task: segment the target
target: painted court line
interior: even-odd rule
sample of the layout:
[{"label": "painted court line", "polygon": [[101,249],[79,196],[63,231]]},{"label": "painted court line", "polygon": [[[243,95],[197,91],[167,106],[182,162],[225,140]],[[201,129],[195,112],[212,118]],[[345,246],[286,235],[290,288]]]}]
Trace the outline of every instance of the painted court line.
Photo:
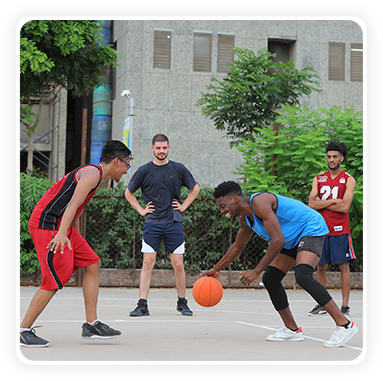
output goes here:
[{"label": "painted court line", "polygon": [[[186,319],[178,320],[158,320],[138,318],[131,318],[127,320],[119,319],[112,320],[104,319],[103,318],[103,322],[108,323],[134,323],[132,324],[139,323],[195,323],[239,323],[236,321],[225,321],[221,320],[217,321],[213,320],[198,320],[190,319],[184,318]],[[84,320],[39,320],[35,323],[84,323]]]},{"label": "painted court line", "polygon": [[[238,299],[234,300],[226,299],[228,300],[222,299],[221,303],[227,302],[231,303],[235,302],[236,303],[249,303],[249,302],[257,304],[258,303],[263,303],[269,299]],[[103,297],[101,296],[97,299],[100,301],[137,301],[137,298],[115,297]],[[57,295],[51,300],[76,300],[83,301],[83,296],[81,295],[77,297],[65,296]],[[313,299],[295,299],[289,295],[289,301],[295,303],[313,303]],[[171,299],[167,299],[151,299],[150,301],[151,303],[166,302],[172,302],[176,300],[176,298]],[[20,300],[30,300],[32,296],[20,296]],[[352,300],[351,303],[363,303],[363,300]]]},{"label": "painted court line", "polygon": [[[252,326],[259,328],[266,329],[274,331],[277,331],[277,329],[274,329],[270,327],[258,325],[257,324],[249,323],[239,321],[236,323]],[[304,335],[305,338],[321,342],[325,342],[326,340],[321,339],[312,337],[310,336]],[[356,350],[362,351],[363,349],[363,348],[351,346],[345,344],[344,347],[347,347]]]},{"label": "painted court line", "polygon": [[[268,330],[273,331],[277,331],[278,329],[262,325],[258,325],[253,323],[249,323],[241,321],[203,320],[167,320],[162,320],[142,319],[136,320],[132,319],[126,320],[119,319],[115,320],[105,320],[105,322],[110,323],[139,323],[143,324],[148,323],[194,323],[226,323],[224,324],[231,323],[246,325]],[[38,323],[83,323],[83,320],[39,320]],[[305,338],[312,340],[321,342],[325,342],[326,340],[304,335]],[[346,345],[343,346],[355,350],[362,351],[363,348]]]}]

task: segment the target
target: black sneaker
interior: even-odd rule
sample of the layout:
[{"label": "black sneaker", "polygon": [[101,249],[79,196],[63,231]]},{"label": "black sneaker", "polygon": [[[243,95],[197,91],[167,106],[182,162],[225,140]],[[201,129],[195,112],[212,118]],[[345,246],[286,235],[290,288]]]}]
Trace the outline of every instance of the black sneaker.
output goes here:
[{"label": "black sneaker", "polygon": [[137,306],[134,310],[130,312],[130,316],[134,317],[145,316],[149,316],[150,314],[148,309],[147,300],[143,299],[139,299]]},{"label": "black sneaker", "polygon": [[349,316],[350,316],[350,313],[351,311],[349,306],[342,306],[341,309],[342,314]]},{"label": "black sneaker", "polygon": [[103,339],[116,338],[120,336],[121,332],[117,330],[115,330],[107,325],[99,321],[97,323],[93,325],[93,326],[88,323],[84,323],[82,326],[82,338],[87,339],[95,339],[99,338]]},{"label": "black sneaker", "polygon": [[35,330],[36,329],[32,328],[28,331],[24,331],[20,332],[20,346],[31,347],[45,347],[49,346],[49,342],[39,337],[35,334]]},{"label": "black sneaker", "polygon": [[324,308],[318,305],[316,305],[308,314],[309,316],[313,316],[317,315],[326,314],[327,312]]},{"label": "black sneaker", "polygon": [[179,298],[177,302],[177,305],[176,310],[185,316],[192,316],[193,314],[193,313],[189,308],[187,304],[187,300],[184,298]]}]

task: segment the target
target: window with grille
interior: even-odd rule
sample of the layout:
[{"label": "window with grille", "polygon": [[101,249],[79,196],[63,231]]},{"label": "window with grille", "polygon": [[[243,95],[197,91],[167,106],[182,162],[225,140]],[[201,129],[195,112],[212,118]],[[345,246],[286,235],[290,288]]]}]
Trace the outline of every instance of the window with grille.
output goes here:
[{"label": "window with grille", "polygon": [[193,67],[193,71],[198,72],[211,72],[211,62],[212,40],[212,35],[209,33],[194,33],[194,52]]},{"label": "window with grille", "polygon": [[226,65],[234,63],[234,55],[233,51],[234,45],[234,35],[218,34],[218,56],[217,71],[220,73],[227,73],[231,71],[231,67]]},{"label": "window with grille", "polygon": [[171,59],[171,32],[165,31],[154,31],[154,45],[153,64],[153,68],[170,69]]},{"label": "window with grille", "polygon": [[351,44],[351,74],[350,72],[351,77],[351,81],[354,81],[363,82],[363,44]]},{"label": "window with grille", "polygon": [[335,43],[329,42],[329,80],[334,80],[345,81],[345,43]]}]

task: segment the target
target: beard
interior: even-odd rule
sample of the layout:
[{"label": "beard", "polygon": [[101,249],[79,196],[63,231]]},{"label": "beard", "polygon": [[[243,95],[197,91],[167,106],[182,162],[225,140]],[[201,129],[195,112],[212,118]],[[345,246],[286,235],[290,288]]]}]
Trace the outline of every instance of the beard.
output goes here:
[{"label": "beard", "polygon": [[164,153],[165,154],[163,154],[160,156],[159,156],[155,154],[154,155],[157,159],[161,161],[166,160],[168,155]]},{"label": "beard", "polygon": [[332,164],[334,165],[333,168],[329,162],[328,167],[330,170],[335,170],[339,168],[341,164],[340,161],[339,163],[335,164],[337,163]]}]

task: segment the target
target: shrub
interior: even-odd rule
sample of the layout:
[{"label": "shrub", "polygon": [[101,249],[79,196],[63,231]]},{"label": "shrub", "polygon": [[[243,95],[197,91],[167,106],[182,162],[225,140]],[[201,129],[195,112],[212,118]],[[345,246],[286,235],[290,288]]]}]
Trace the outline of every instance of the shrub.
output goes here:
[{"label": "shrub", "polygon": [[37,203],[44,194],[50,187],[52,185],[50,181],[43,177],[39,176],[35,171],[30,174],[20,173],[20,273],[34,273],[37,267],[39,269],[39,263],[32,239],[29,232],[28,222],[32,212]]},{"label": "shrub", "polygon": [[313,178],[318,174],[327,170],[327,162],[325,158],[325,148],[330,139],[336,139],[345,143],[348,148],[348,154],[341,167],[352,175],[356,181],[353,201],[350,210],[350,224],[354,247],[360,264],[362,263],[363,251],[363,124],[361,113],[357,113],[352,109],[346,109],[339,107],[328,109],[311,110],[304,106],[286,106],[279,111],[278,126],[278,135],[275,134],[273,125],[266,128],[259,128],[257,137],[255,141],[243,140],[241,145],[235,146],[242,152],[245,162],[239,171],[245,178],[244,191],[248,194],[267,190],[300,200],[307,204],[312,185]]},{"label": "shrub", "polygon": [[[112,190],[99,189],[87,206],[86,239],[91,246],[101,258],[103,267],[122,268],[142,268],[141,242],[143,225],[145,218],[139,215],[130,205],[124,197],[124,191],[123,187]],[[196,199],[183,215],[186,246],[186,253],[184,259],[185,269],[187,273],[195,274],[212,267],[221,258],[235,238],[240,226],[221,214],[213,196],[213,189],[203,187]],[[231,264],[230,268],[234,270],[254,268],[266,246],[264,242],[255,236],[251,242],[238,259]],[[171,263],[162,243],[156,259],[155,269],[172,269]],[[189,190],[183,188],[180,193],[183,200],[187,197]],[[135,193],[139,202],[144,206],[140,191]]]}]

